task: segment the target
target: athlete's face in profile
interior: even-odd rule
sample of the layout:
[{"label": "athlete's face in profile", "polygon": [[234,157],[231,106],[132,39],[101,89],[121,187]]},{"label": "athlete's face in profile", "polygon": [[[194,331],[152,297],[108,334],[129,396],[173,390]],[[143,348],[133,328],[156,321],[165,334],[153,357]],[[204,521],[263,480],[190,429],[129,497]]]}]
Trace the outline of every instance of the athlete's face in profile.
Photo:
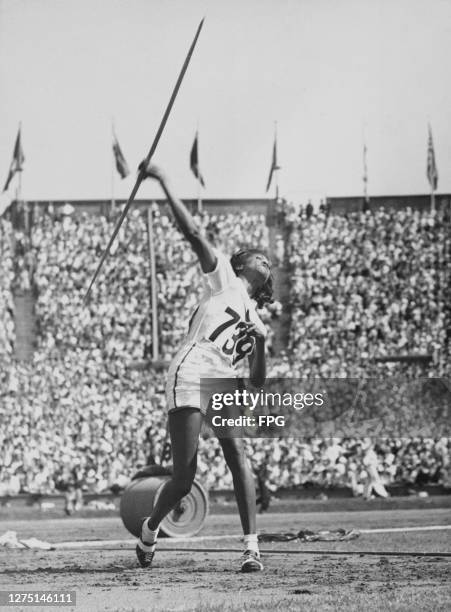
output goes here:
[{"label": "athlete's face in profile", "polygon": [[243,274],[250,280],[257,280],[262,286],[268,279],[271,272],[271,267],[268,259],[263,253],[250,253],[247,257],[243,265]]}]

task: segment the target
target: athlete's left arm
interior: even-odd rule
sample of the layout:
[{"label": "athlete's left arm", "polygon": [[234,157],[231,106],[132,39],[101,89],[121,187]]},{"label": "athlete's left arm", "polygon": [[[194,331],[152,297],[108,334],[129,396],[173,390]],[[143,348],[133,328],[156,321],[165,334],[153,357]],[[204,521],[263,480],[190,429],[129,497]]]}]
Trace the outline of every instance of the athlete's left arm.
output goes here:
[{"label": "athlete's left arm", "polygon": [[247,329],[248,335],[254,337],[255,341],[255,349],[249,356],[250,379],[253,385],[261,387],[264,383],[266,378],[266,368],[265,345],[265,337],[261,330],[254,324],[249,324]]}]

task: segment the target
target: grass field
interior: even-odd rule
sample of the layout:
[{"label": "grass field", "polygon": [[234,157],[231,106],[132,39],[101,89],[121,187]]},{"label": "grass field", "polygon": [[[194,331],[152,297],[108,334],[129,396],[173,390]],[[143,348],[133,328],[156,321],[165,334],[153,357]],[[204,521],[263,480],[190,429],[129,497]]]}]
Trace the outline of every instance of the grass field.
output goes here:
[{"label": "grass field", "polygon": [[[188,542],[161,539],[153,567],[150,571],[137,568],[130,536],[118,518],[85,518],[6,520],[0,522],[0,534],[9,529],[16,530],[20,539],[33,536],[54,543],[87,542],[76,548],[58,548],[54,551],[0,550],[0,588],[13,590],[60,589],[77,591],[77,604],[74,610],[220,611],[363,610],[449,610],[451,606],[451,558],[439,554],[451,553],[451,530],[405,531],[390,533],[362,533],[358,539],[347,542],[287,543],[263,543],[265,571],[259,574],[243,575],[238,571],[241,548],[239,523],[236,515],[209,515],[200,539]],[[361,529],[397,528],[451,525],[450,509],[312,513],[273,513],[259,516],[259,531],[296,531],[302,528],[312,529],[341,527]],[[93,540],[116,540],[114,544],[102,546]],[[220,539],[204,539],[210,537],[227,536]]]}]

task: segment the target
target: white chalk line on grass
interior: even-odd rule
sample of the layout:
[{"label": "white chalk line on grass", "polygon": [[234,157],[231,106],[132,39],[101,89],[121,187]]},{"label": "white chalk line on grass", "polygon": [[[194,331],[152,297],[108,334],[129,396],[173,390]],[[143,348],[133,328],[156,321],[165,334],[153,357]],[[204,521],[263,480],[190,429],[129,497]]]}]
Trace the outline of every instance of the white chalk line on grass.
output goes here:
[{"label": "white chalk line on grass", "polygon": [[[114,545],[136,545],[136,539],[123,539],[121,540],[89,540],[83,541],[63,542],[52,544],[55,548],[63,549],[68,548],[78,548]],[[166,543],[184,543],[222,540],[237,539],[242,538],[242,535],[222,535],[218,536],[198,536],[183,538],[185,537],[175,538],[159,538],[159,545]]]},{"label": "white chalk line on grass", "polygon": [[380,528],[370,529],[358,529],[356,530],[363,534],[380,533],[396,533],[418,531],[432,531],[447,530],[451,530],[451,525],[439,525],[435,526],[409,527]]},{"label": "white chalk line on grass", "polygon": [[[124,546],[135,545],[137,539],[123,539],[119,540],[95,540],[75,541],[61,542],[52,544],[53,548],[60,549],[91,548],[124,545]],[[399,533],[407,532],[451,530],[451,525],[436,525],[432,526],[404,527],[364,529],[355,529],[362,534]],[[162,538],[158,541],[160,546],[165,544],[194,543],[205,541],[217,541],[235,539],[241,539],[242,535],[233,534],[231,535],[201,536],[173,538]]]}]

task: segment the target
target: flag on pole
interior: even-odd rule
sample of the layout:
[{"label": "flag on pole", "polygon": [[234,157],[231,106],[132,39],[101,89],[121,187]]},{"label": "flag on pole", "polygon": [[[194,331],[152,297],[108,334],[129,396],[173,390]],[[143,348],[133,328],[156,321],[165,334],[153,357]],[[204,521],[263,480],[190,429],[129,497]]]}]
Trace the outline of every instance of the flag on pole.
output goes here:
[{"label": "flag on pole", "polygon": [[129,175],[130,171],[128,165],[122,152],[116,136],[113,129],[113,151],[115,159],[116,168],[121,178],[123,179]]},{"label": "flag on pole", "polygon": [[10,167],[7,179],[4,187],[3,192],[8,190],[10,183],[16,172],[21,172],[23,168],[23,164],[25,159],[21,143],[21,127],[19,127],[14,147],[13,156]]},{"label": "flag on pole", "polygon": [[280,169],[280,167],[277,162],[277,134],[275,134],[274,139],[272,158],[271,166],[267,184],[266,191],[267,192],[270,188],[274,172]]},{"label": "flag on pole", "polygon": [[202,175],[199,168],[198,144],[198,133],[196,132],[194,141],[191,149],[190,156],[190,166],[191,170],[196,178],[205,189],[205,183]]},{"label": "flag on pole", "polygon": [[430,125],[428,125],[428,139],[427,162],[427,177],[431,187],[432,191],[434,191],[437,189],[438,181],[438,173],[436,165],[432,134]]}]

